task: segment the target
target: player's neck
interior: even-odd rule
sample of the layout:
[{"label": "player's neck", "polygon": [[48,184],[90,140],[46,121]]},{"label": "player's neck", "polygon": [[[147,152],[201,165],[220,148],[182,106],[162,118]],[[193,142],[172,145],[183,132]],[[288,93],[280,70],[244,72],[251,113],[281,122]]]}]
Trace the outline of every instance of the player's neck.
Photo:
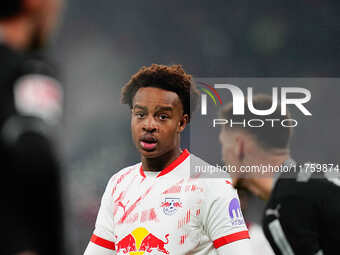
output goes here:
[{"label": "player's neck", "polygon": [[260,164],[264,165],[279,166],[283,164],[284,162],[290,158],[290,153],[288,149],[274,149],[272,150],[267,152],[259,150],[255,157],[251,160],[251,163],[255,165],[260,165]]},{"label": "player's neck", "polygon": [[[254,178],[249,182],[248,187],[251,191],[259,197],[265,200],[269,200],[272,190],[274,187],[274,178],[275,172],[269,172],[264,174],[259,178]],[[273,167],[283,165],[290,157],[289,150],[276,150],[269,153],[265,153],[263,154],[259,153],[258,156],[251,161],[253,165],[269,165]]]},{"label": "player's neck", "polygon": [[259,159],[253,159],[255,160],[251,162],[250,165],[269,165],[274,167],[277,166],[282,166],[280,165],[284,164],[290,157],[288,153],[287,155],[278,157],[273,157],[271,158],[269,157],[265,159],[265,157],[263,160]]},{"label": "player's neck", "polygon": [[31,42],[30,43],[30,39],[33,29],[33,28],[29,20],[23,17],[22,18],[18,17],[3,21],[0,22],[1,39],[4,43],[15,50],[24,51],[28,48]]},{"label": "player's neck", "polygon": [[161,171],[167,167],[169,165],[177,158],[179,157],[182,151],[181,150],[179,147],[176,148],[158,157],[154,158],[148,158],[142,157],[142,167],[144,171]]},{"label": "player's neck", "polygon": [[248,180],[247,188],[254,194],[260,198],[267,201],[268,200],[269,200],[271,193],[274,187],[274,183],[273,178],[267,177],[262,177],[260,178],[253,178],[250,180]]}]

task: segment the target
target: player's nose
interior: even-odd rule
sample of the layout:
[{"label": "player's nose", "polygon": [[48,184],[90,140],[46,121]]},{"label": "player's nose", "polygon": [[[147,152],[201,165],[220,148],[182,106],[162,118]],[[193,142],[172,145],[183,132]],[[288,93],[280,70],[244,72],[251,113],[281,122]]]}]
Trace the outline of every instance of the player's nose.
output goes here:
[{"label": "player's nose", "polygon": [[152,116],[148,116],[147,119],[146,117],[143,123],[143,131],[150,132],[155,132],[157,129],[157,124],[153,117]]}]

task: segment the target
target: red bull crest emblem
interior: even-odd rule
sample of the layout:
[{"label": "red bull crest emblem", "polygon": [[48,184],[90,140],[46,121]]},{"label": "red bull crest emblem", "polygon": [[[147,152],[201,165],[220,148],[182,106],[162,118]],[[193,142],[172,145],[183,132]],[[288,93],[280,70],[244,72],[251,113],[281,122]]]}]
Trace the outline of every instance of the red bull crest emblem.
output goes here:
[{"label": "red bull crest emblem", "polygon": [[141,228],[137,228],[118,242],[117,241],[116,248],[117,254],[141,255],[154,254],[169,254],[165,247],[168,243],[168,239],[169,233],[164,236],[165,241],[157,237],[144,228],[140,227]]},{"label": "red bull crest emblem", "polygon": [[176,213],[178,209],[182,207],[182,202],[181,204],[180,198],[165,198],[164,202],[162,202],[161,206],[163,209],[163,211],[165,214],[170,216]]}]

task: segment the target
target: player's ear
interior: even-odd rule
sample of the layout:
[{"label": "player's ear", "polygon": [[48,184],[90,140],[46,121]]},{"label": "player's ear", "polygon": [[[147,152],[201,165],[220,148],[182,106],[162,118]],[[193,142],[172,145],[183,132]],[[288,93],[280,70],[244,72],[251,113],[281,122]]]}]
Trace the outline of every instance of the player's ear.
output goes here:
[{"label": "player's ear", "polygon": [[235,154],[236,156],[238,161],[241,162],[244,160],[245,152],[244,150],[245,148],[244,140],[241,135],[240,137],[239,134],[237,137],[236,135],[235,142]]},{"label": "player's ear", "polygon": [[183,114],[181,119],[180,120],[178,124],[178,128],[177,128],[179,133],[181,133],[185,128],[189,120],[189,118],[188,114]]}]

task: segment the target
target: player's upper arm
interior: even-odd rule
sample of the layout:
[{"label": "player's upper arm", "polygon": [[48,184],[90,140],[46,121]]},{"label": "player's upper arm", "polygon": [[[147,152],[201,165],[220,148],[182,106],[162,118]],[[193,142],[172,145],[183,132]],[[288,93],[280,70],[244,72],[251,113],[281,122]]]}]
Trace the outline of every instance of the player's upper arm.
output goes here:
[{"label": "player's upper arm", "polygon": [[[294,197],[289,197],[280,203],[277,208],[268,208],[265,213],[264,224],[264,231],[273,248],[277,254],[288,255],[300,254],[313,255],[320,252],[320,248],[317,221],[318,223],[318,218],[316,209],[308,200]],[[275,217],[270,217],[271,209],[277,210]]]},{"label": "player's upper arm", "polygon": [[101,246],[99,246],[91,242],[90,242],[87,247],[86,251],[85,251],[84,255],[114,255],[117,253],[114,250],[108,249]]},{"label": "player's upper arm", "polygon": [[[249,240],[249,235],[241,210],[240,202],[236,191],[229,182],[224,179],[212,179],[208,181],[209,185],[206,186],[206,190],[204,193],[205,199],[204,197],[203,224],[204,228],[209,237],[213,242],[214,246],[220,254],[224,254],[228,252],[236,251],[240,254],[251,254],[247,244]],[[242,239],[242,246],[235,244]]]},{"label": "player's upper arm", "polygon": [[115,239],[114,235],[113,212],[113,201],[112,197],[113,183],[114,178],[112,177],[108,183],[102,198],[100,208],[98,213],[94,231],[89,244],[86,250],[84,255],[93,255],[95,254],[102,255],[111,254],[109,255],[115,254]]}]

